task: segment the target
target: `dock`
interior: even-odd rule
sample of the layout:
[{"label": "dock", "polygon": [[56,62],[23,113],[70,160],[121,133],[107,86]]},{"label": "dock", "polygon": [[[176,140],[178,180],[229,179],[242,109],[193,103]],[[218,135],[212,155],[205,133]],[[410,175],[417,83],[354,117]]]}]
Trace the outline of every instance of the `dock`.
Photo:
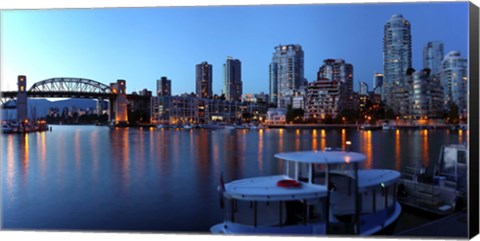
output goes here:
[{"label": "dock", "polygon": [[458,212],[442,218],[429,222],[417,227],[394,234],[396,236],[422,237],[437,237],[458,238],[468,238],[468,219],[466,210],[461,212]]}]

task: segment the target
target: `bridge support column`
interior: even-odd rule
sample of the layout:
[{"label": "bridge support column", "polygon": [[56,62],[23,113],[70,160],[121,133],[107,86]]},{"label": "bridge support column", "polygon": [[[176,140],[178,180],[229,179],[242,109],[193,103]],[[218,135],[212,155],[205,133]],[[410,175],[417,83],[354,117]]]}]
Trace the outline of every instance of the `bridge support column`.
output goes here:
[{"label": "bridge support column", "polygon": [[116,96],[114,101],[113,102],[115,103],[111,103],[111,107],[115,113],[114,116],[115,125],[118,126],[124,126],[128,125],[127,101],[126,94],[126,81],[124,80],[117,80],[117,82],[110,85],[111,87],[111,92]]},{"label": "bridge support column", "polygon": [[28,110],[27,97],[27,93],[26,84],[27,80],[26,76],[22,75],[19,75],[17,81],[18,88],[17,99],[17,120],[18,122],[22,122],[28,119]]}]

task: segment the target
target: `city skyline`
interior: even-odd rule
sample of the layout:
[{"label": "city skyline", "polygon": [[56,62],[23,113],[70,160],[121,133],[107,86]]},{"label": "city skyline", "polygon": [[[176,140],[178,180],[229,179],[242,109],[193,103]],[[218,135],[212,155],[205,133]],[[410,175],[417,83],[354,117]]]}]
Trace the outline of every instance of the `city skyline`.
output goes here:
[{"label": "city skyline", "polygon": [[[420,70],[423,66],[422,62],[423,46],[430,41],[443,41],[446,53],[453,50],[459,50],[463,56],[467,56],[468,15],[464,14],[468,8],[468,3],[449,3],[335,4],[324,5],[205,7],[137,8],[74,10],[16,10],[2,11],[2,90],[16,90],[16,75],[27,75],[27,87],[38,81],[55,77],[78,77],[91,79],[107,84],[121,78],[127,80],[127,92],[138,91],[144,88],[155,90],[156,80],[165,75],[172,83],[172,94],[195,92],[195,64],[206,61],[213,65],[213,94],[221,94],[223,83],[223,64],[227,56],[234,56],[242,62],[243,93],[268,93],[269,77],[268,67],[275,45],[300,44],[305,53],[305,78],[310,82],[316,80],[316,75],[325,58],[343,59],[354,66],[354,89],[358,91],[358,83],[365,80],[368,84],[375,72],[383,72],[383,58],[382,54],[383,26],[393,14],[401,14],[412,24],[412,36],[413,68]],[[197,36],[198,31],[206,31],[206,37]],[[288,16],[283,21],[270,16]],[[219,21],[227,17],[229,21]],[[207,29],[197,29],[205,25]]]}]

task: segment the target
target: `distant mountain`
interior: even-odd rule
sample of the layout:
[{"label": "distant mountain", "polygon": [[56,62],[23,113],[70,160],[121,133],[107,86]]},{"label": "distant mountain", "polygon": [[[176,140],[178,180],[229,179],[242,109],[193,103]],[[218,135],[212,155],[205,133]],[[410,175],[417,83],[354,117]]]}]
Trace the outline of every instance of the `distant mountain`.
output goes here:
[{"label": "distant mountain", "polygon": [[[74,98],[56,101],[52,101],[45,99],[33,99],[29,98],[27,104],[28,102],[28,114],[29,118],[33,118],[34,111],[37,118],[45,117],[48,113],[48,108],[57,108],[61,111],[63,108],[68,107],[66,108],[76,107],[80,109],[84,109],[91,108],[96,109],[96,100],[88,99],[84,99]],[[2,110],[2,119],[16,119],[16,109],[12,109],[10,110]]]}]

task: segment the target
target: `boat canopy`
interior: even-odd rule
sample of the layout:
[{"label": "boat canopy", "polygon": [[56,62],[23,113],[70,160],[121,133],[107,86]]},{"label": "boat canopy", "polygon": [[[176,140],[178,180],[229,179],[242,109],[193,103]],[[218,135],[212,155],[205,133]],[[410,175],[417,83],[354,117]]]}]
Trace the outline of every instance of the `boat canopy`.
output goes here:
[{"label": "boat canopy", "polygon": [[374,169],[372,170],[359,170],[358,173],[359,180],[358,185],[359,188],[364,189],[377,186],[377,185],[388,186],[394,184],[400,177],[400,172],[392,170],[384,169]]},{"label": "boat canopy", "polygon": [[306,183],[301,183],[300,187],[291,188],[279,187],[276,182],[283,180],[293,180],[288,177],[283,175],[278,175],[276,176],[270,176],[250,178],[233,181],[225,185],[225,190],[224,194],[226,197],[243,200],[272,201],[280,201],[295,200],[315,198],[319,198],[327,195],[327,189],[325,186]]},{"label": "boat canopy", "polygon": [[364,154],[359,153],[355,152],[337,151],[302,151],[298,152],[289,152],[279,153],[275,154],[275,157],[281,159],[289,161],[306,163],[319,164],[345,164],[365,161],[366,157]]}]

